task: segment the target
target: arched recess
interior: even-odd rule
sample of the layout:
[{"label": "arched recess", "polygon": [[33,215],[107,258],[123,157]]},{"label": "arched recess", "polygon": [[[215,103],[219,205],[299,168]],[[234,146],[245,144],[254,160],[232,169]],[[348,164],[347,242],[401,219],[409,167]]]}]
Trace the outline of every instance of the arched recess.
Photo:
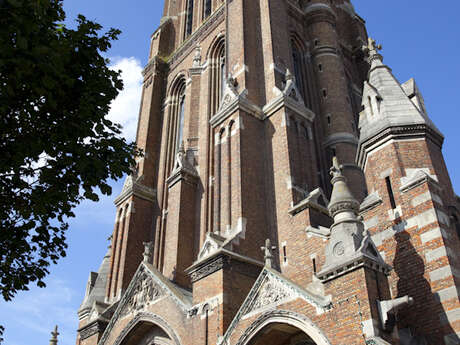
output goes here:
[{"label": "arched recess", "polygon": [[[237,345],[261,345],[267,342],[267,338],[270,344],[275,345],[294,344],[311,345],[332,345],[325,335],[309,318],[294,312],[283,310],[275,310],[263,314],[247,328],[236,344]],[[276,339],[275,343],[272,339]]]},{"label": "arched recess", "polygon": [[115,345],[181,345],[179,338],[175,331],[170,327],[166,321],[156,314],[143,312],[145,313],[140,313],[135,316],[122,331],[113,344]]}]

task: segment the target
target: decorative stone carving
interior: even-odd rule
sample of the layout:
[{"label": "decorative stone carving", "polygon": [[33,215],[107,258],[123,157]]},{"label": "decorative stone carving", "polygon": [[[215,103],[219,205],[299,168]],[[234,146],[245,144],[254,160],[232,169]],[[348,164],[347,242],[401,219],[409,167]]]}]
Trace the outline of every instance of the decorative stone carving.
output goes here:
[{"label": "decorative stone carving", "polygon": [[145,272],[141,272],[139,277],[133,290],[122,310],[121,317],[130,313],[139,311],[145,308],[149,303],[153,302],[165,294],[160,287],[155,283],[150,275]]},{"label": "decorative stone carving", "polygon": [[230,259],[226,256],[222,255],[223,256],[218,256],[216,259],[209,262],[207,262],[200,266],[196,269],[191,272],[190,271],[190,275],[192,282],[195,282],[221,269],[225,267],[229,264]]},{"label": "decorative stone carving", "polygon": [[91,323],[85,327],[79,330],[80,338],[82,340],[84,340],[96,334],[101,333],[105,330],[106,323],[102,323],[98,321],[94,321],[96,322]]},{"label": "decorative stone carving", "polygon": [[253,303],[247,311],[248,312],[262,308],[266,306],[279,303],[295,296],[292,290],[290,290],[283,284],[279,281],[268,275],[266,282],[262,286],[256,298]]}]

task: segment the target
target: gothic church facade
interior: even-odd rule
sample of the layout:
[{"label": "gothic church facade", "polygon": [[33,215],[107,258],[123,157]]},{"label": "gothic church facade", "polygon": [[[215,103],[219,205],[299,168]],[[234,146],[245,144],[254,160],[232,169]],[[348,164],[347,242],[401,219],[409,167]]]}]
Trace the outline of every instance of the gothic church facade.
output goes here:
[{"label": "gothic church facade", "polygon": [[444,138],[426,112],[424,100],[413,79],[400,84],[384,61],[378,44],[367,36],[365,23],[348,0],[165,0],[163,19],[151,39],[150,58],[145,70],[136,144],[145,152],[115,201],[117,213],[110,247],[98,271],[90,274],[85,298],[80,308],[77,345],[255,345],[460,344],[460,224],[460,200],[454,193],[441,151]]}]

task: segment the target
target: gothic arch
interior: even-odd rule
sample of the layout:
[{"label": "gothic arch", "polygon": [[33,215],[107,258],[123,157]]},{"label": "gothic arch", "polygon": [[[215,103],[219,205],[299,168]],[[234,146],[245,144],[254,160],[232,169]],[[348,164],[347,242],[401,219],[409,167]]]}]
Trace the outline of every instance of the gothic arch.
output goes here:
[{"label": "gothic arch", "polygon": [[219,32],[213,39],[207,51],[206,55],[206,59],[208,60],[213,58],[216,53],[216,52],[220,50],[221,45],[225,46],[225,35],[223,32]]},{"label": "gothic arch", "polygon": [[139,325],[147,323],[153,327],[157,327],[167,335],[170,341],[166,342],[158,341],[159,345],[181,345],[181,342],[176,332],[172,328],[164,319],[157,315],[152,313],[145,312],[141,312],[136,315],[125,327],[120,333],[116,339],[113,345],[124,345],[128,343],[130,335],[139,327]]},{"label": "gothic arch", "polygon": [[331,345],[331,343],[326,336],[310,319],[303,315],[291,311],[283,310],[273,310],[275,311],[270,311],[263,314],[252,323],[245,331],[236,344],[237,345],[249,345],[253,339],[257,336],[262,329],[272,324],[286,324],[295,327],[304,333],[314,341],[316,345]]},{"label": "gothic arch", "polygon": [[168,97],[175,95],[182,86],[186,87],[187,75],[185,71],[179,71],[172,81],[169,86],[167,92]]}]

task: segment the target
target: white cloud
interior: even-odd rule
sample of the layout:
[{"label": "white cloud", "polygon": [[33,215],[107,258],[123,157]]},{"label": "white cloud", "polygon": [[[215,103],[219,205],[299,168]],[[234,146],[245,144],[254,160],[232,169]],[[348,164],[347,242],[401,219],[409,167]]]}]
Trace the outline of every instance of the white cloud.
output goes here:
[{"label": "white cloud", "polygon": [[76,313],[77,305],[77,294],[69,285],[66,281],[57,278],[48,280],[46,289],[41,289],[37,287],[31,287],[30,291],[19,293],[12,302],[0,302],[0,318],[6,329],[5,336],[5,340],[7,344],[14,344],[23,345],[30,344],[30,339],[32,335],[35,339],[34,343],[38,343],[47,344],[51,336],[51,332],[56,324],[59,326],[59,344],[71,344],[75,342],[78,321]]},{"label": "white cloud", "polygon": [[118,57],[112,59],[112,63],[110,67],[114,70],[122,70],[121,77],[124,84],[124,88],[112,103],[108,118],[112,121],[119,123],[123,126],[122,135],[129,141],[134,141],[136,134],[138,116],[142,90],[142,83],[143,79],[142,74],[142,68],[140,60],[133,57]]}]

